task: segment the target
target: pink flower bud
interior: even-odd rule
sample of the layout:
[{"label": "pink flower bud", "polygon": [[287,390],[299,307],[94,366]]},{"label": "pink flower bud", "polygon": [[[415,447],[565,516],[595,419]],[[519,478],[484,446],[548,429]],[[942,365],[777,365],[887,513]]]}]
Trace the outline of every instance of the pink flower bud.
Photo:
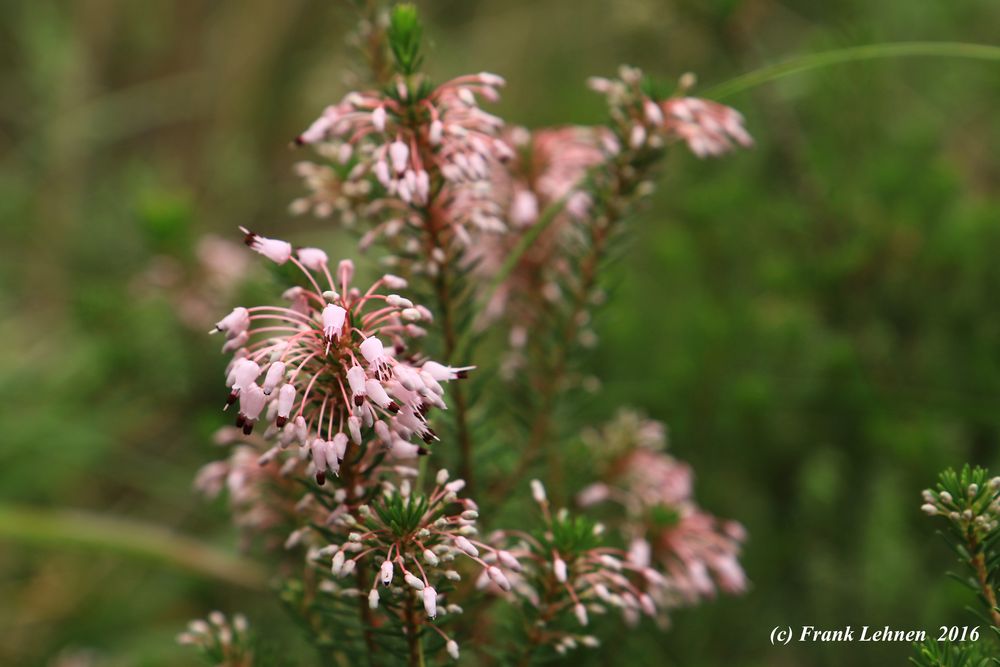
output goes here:
[{"label": "pink flower bud", "polygon": [[517,227],[526,227],[534,224],[538,217],[538,203],[536,195],[528,190],[519,190],[515,196],[511,205],[510,212],[510,220],[513,225]]},{"label": "pink flower bud", "polygon": [[404,576],[404,580],[408,585],[417,590],[420,591],[424,590],[425,586],[424,582],[412,574],[408,572]]},{"label": "pink flower bud", "polygon": [[536,503],[543,504],[547,502],[547,498],[545,489],[542,483],[538,479],[533,479],[530,483],[532,495]]},{"label": "pink flower bud", "polygon": [[310,447],[312,459],[318,475],[327,469],[326,442],[321,438],[315,438]]},{"label": "pink flower bud", "polygon": [[392,581],[393,577],[393,563],[389,560],[387,560],[382,563],[380,570],[380,577],[383,584],[388,586]]},{"label": "pink flower bud", "polygon": [[432,361],[427,361],[422,365],[421,370],[425,372],[437,382],[448,381],[465,377],[470,370],[474,370],[475,366],[456,367],[448,366]]},{"label": "pink flower bud", "polygon": [[386,124],[386,112],[383,106],[379,106],[371,113],[371,121],[374,128],[380,132],[384,131]]},{"label": "pink flower bud", "polygon": [[246,331],[242,331],[241,333],[227,340],[227,342],[223,345],[222,350],[223,353],[235,352],[244,346],[249,340],[249,333]]},{"label": "pink flower bud", "polygon": [[368,379],[365,384],[368,397],[376,404],[383,408],[391,408],[394,404],[379,381],[374,379]]},{"label": "pink flower bud", "polygon": [[279,240],[266,238],[248,230],[241,226],[240,229],[245,235],[244,242],[252,249],[278,264],[283,264],[289,260],[292,254],[292,246],[287,242]]},{"label": "pink flower bud", "polygon": [[509,581],[502,571],[495,566],[490,566],[487,570],[488,575],[491,580],[499,586],[503,591],[511,591],[511,585]]},{"label": "pink flower bud", "polygon": [[332,440],[332,445],[333,453],[337,461],[343,460],[346,454],[348,443],[348,437],[343,433],[337,433]]},{"label": "pink flower bud", "polygon": [[437,595],[435,589],[432,587],[428,586],[423,589],[422,593],[424,608],[428,617],[432,619],[436,617],[437,609]]},{"label": "pink flower bud", "polygon": [[256,421],[259,417],[266,403],[266,398],[258,385],[252,383],[242,389],[240,393],[240,413],[247,421],[252,422]]},{"label": "pink flower bud", "polygon": [[229,338],[236,336],[245,331],[249,327],[250,321],[249,311],[243,307],[237,307],[217,323],[214,329],[208,333],[213,333],[217,331],[225,332]]},{"label": "pink flower bud", "polygon": [[522,567],[519,561],[509,552],[505,550],[498,550],[497,556],[500,563],[514,572],[522,572]]},{"label": "pink flower bud", "polygon": [[285,369],[285,364],[280,361],[275,361],[270,366],[265,376],[262,388],[265,395],[270,395],[275,387],[283,380]]},{"label": "pink flower bud", "polygon": [[460,535],[455,537],[454,541],[456,547],[470,556],[475,557],[479,557],[479,550],[465,537]]},{"label": "pink flower bud", "polygon": [[328,262],[327,254],[322,249],[308,247],[306,248],[300,248],[296,253],[300,262],[308,269],[315,271],[321,271]]},{"label": "pink flower bud", "polygon": [[565,583],[567,580],[567,565],[562,559],[556,556],[553,562],[553,569],[556,579],[561,583]]},{"label": "pink flower bud", "polygon": [[277,402],[278,406],[277,413],[277,421],[280,428],[286,423],[295,400],[296,391],[294,386],[290,383],[286,383],[279,389]]},{"label": "pink flower bud", "polygon": [[352,416],[348,418],[348,427],[351,439],[355,444],[360,445],[362,441],[360,420],[356,416]]},{"label": "pink flower bud", "polygon": [[435,146],[441,143],[443,131],[443,123],[439,120],[435,120],[431,122],[428,134],[428,140],[430,144]]},{"label": "pink flower bud", "polygon": [[406,170],[409,157],[409,149],[405,143],[397,139],[389,147],[389,154],[394,171],[398,174],[402,174]]},{"label": "pink flower bud", "polygon": [[254,382],[260,373],[260,368],[258,364],[250,359],[243,358],[236,361],[231,371],[228,379],[230,388],[236,391]]},{"label": "pink flower bud", "polygon": [[350,283],[353,279],[355,268],[353,262],[347,258],[338,262],[337,274],[337,278],[340,283],[345,285]]},{"label": "pink flower bud", "polygon": [[380,340],[374,337],[368,337],[358,346],[364,358],[372,364],[384,356],[384,347]]},{"label": "pink flower bud", "polygon": [[322,313],[323,331],[327,340],[333,340],[339,338],[343,328],[346,316],[346,310],[340,306],[332,304],[328,304],[324,309]]},{"label": "pink flower bud", "polygon": [[388,289],[405,289],[408,285],[408,281],[404,278],[391,274],[385,274],[382,279],[383,282]]}]

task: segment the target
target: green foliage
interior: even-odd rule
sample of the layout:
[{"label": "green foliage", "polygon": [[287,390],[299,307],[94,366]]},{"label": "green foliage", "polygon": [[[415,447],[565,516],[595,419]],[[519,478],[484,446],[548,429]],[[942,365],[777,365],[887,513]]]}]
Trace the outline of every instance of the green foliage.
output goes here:
[{"label": "green foliage", "polygon": [[387,33],[391,50],[399,73],[409,76],[417,72],[420,68],[423,56],[421,52],[423,27],[416,6],[410,3],[400,3],[393,7],[390,14],[390,21]]},{"label": "green foliage", "polygon": [[601,541],[595,524],[585,516],[566,513],[561,513],[554,517],[551,526],[545,531],[539,531],[536,535],[536,539],[547,547],[544,554],[547,558],[553,549],[562,554],[571,555],[593,548],[599,545]]},{"label": "green foliage", "polygon": [[929,639],[916,646],[919,655],[910,658],[911,663],[919,667],[987,667],[1000,664],[1000,658],[996,658],[996,651],[994,647],[987,648],[983,645],[975,642],[961,643],[939,642]]},{"label": "green foliage", "polygon": [[[393,492],[392,494],[374,502],[371,505],[382,521],[392,529],[395,536],[399,538],[403,538],[411,535],[423,525],[422,519],[428,508],[428,500],[424,495],[417,496],[411,495],[404,497],[397,492]],[[377,524],[372,523],[370,527],[374,528]]]},{"label": "green foliage", "polygon": [[[664,191],[642,215],[627,254],[611,264],[609,303],[597,321],[602,344],[580,367],[604,378],[599,397],[557,416],[573,429],[602,421],[624,402],[669,422],[678,456],[692,462],[706,504],[747,524],[750,595],[677,614],[667,635],[647,627],[605,637],[602,651],[569,655],[566,664],[646,664],[652,656],[666,665],[899,665],[910,647],[832,644],[770,647],[764,639],[772,626],[806,618],[831,625],[883,619],[920,628],[967,618],[963,593],[939,574],[944,556],[911,499],[948,462],[967,460],[997,468],[1000,427],[995,398],[1000,392],[996,173],[1000,136],[989,112],[1000,100],[995,66],[929,58],[846,65],[791,77],[726,100],[746,113],[757,148],[724,164],[702,163],[678,151],[668,165]],[[338,3],[137,3],[115,0],[77,11],[47,3],[5,3],[0,10],[7,31],[0,115],[0,303],[3,307],[0,398],[6,417],[0,443],[0,487],[11,502],[88,508],[163,522],[231,550],[237,541],[220,504],[207,505],[190,493],[191,472],[215,455],[209,433],[229,418],[218,413],[223,359],[184,323],[168,287],[137,291],[137,277],[162,253],[173,259],[182,234],[214,232],[237,241],[237,224],[348,254],[352,243],[323,224],[288,217],[284,203],[300,193],[286,141],[343,90],[337,28],[345,23]],[[517,123],[597,122],[606,111],[583,81],[626,60],[667,79],[688,68],[709,84],[790,56],[866,41],[924,36],[995,42],[996,3],[789,3],[778,8],[737,0],[709,5],[580,0],[567,22],[565,2],[472,1],[427,5],[427,32],[436,39],[431,71],[440,81],[479,62],[517,82],[505,91],[503,109]],[[188,666],[192,655],[171,641],[186,621],[210,608],[243,609],[281,650],[279,665],[314,663],[298,631],[271,597],[105,553],[3,544],[0,627],[11,640],[0,647],[0,664],[53,665],[75,651],[93,651],[100,665]],[[483,428],[493,447],[480,452],[484,466],[509,450],[516,433]],[[514,502],[505,511],[515,519],[530,511]],[[575,452],[567,445],[561,462],[573,466]],[[362,270],[381,271],[374,257]]]}]

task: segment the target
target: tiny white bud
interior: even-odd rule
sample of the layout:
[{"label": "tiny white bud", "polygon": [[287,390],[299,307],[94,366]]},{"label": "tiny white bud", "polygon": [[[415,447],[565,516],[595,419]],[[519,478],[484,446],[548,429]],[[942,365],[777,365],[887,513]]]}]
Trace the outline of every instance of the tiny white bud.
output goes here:
[{"label": "tiny white bud", "polygon": [[553,568],[556,579],[561,583],[565,583],[567,580],[567,565],[562,559],[556,556],[553,562]]},{"label": "tiny white bud", "polygon": [[536,503],[543,504],[547,501],[546,491],[541,481],[534,479],[530,483],[532,495]]}]

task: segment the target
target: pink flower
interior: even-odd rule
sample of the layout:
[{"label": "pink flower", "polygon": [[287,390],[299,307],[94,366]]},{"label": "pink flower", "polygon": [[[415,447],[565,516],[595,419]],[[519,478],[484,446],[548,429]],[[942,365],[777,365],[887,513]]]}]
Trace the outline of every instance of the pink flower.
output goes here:
[{"label": "pink flower", "polygon": [[244,227],[239,227],[245,236],[244,242],[254,250],[280,265],[285,263],[292,257],[292,247],[288,242],[267,238],[250,231]]},{"label": "pink flower", "polygon": [[[407,353],[413,332],[408,323],[409,311],[426,310],[397,295],[382,292],[387,281],[398,287],[398,278],[381,279],[365,292],[350,287],[354,271],[351,261],[342,261],[332,273],[324,252],[314,249],[300,249],[296,256],[286,258],[301,270],[304,284],[287,293],[294,307],[266,306],[236,309],[219,323],[219,330],[241,333],[229,340],[235,358],[228,372],[229,404],[240,401],[237,423],[249,435],[259,419],[273,420],[284,446],[295,443],[309,451],[315,475],[322,484],[324,471],[338,472],[349,442],[362,443],[365,428],[384,434],[378,438],[398,454],[419,455],[427,451],[408,442],[413,435],[429,441],[435,437],[424,416],[432,406],[445,407],[440,382],[463,377],[468,368],[447,367]],[[287,244],[254,236],[254,241],[268,253]],[[386,349],[383,338],[393,345]]]}]

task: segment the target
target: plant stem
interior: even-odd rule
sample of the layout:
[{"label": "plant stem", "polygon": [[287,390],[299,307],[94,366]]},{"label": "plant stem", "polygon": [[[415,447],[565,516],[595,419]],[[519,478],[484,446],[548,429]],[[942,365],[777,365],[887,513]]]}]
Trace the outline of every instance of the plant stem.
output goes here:
[{"label": "plant stem", "polygon": [[545,636],[545,628],[556,614],[558,607],[553,603],[553,599],[557,584],[553,576],[549,575],[546,579],[546,586],[543,598],[544,604],[544,610],[539,615],[539,620],[532,624],[524,651],[521,657],[516,663],[517,667],[527,667],[531,664],[531,660],[541,644]]},{"label": "plant stem", "polygon": [[974,555],[970,563],[974,571],[982,593],[989,607],[990,616],[994,626],[1000,627],[1000,611],[997,610],[998,603],[996,593],[990,582],[985,560],[985,556],[980,545],[974,535],[970,535],[968,539],[968,544],[969,552]]},{"label": "plant stem", "polygon": [[424,667],[424,659],[422,643],[419,636],[418,631],[419,626],[416,620],[415,602],[414,601],[415,593],[411,588],[406,597],[404,616],[408,648],[408,664],[412,667]]},{"label": "plant stem", "polygon": [[[377,645],[373,634],[374,620],[366,596],[358,595],[358,611],[363,628],[362,632],[368,652],[368,665],[376,664],[374,656],[377,651]],[[353,460],[347,457],[341,469],[341,475],[344,485],[350,495],[354,494],[350,491],[355,488],[356,465],[360,459],[360,455]],[[356,562],[355,577],[356,585],[359,591],[364,591],[371,579],[365,562]],[[355,508],[351,513],[358,522],[363,520]],[[354,498],[348,497],[348,504],[353,505]]]},{"label": "plant stem", "polygon": [[[553,412],[557,406],[557,399],[564,382],[569,360],[569,353],[574,343],[578,315],[586,308],[587,300],[597,281],[599,264],[603,256],[607,239],[610,233],[609,227],[590,226],[591,240],[589,251],[580,264],[580,280],[574,293],[571,307],[560,334],[554,361],[540,374],[537,384],[540,397],[526,446],[523,450],[514,472],[503,479],[494,488],[495,497],[502,498],[510,492],[512,485],[522,478],[541,453],[547,453],[547,484],[555,502],[563,502],[563,467],[559,456],[561,448],[545,446],[551,434]],[[617,211],[613,211],[608,220],[616,220]]]}]

